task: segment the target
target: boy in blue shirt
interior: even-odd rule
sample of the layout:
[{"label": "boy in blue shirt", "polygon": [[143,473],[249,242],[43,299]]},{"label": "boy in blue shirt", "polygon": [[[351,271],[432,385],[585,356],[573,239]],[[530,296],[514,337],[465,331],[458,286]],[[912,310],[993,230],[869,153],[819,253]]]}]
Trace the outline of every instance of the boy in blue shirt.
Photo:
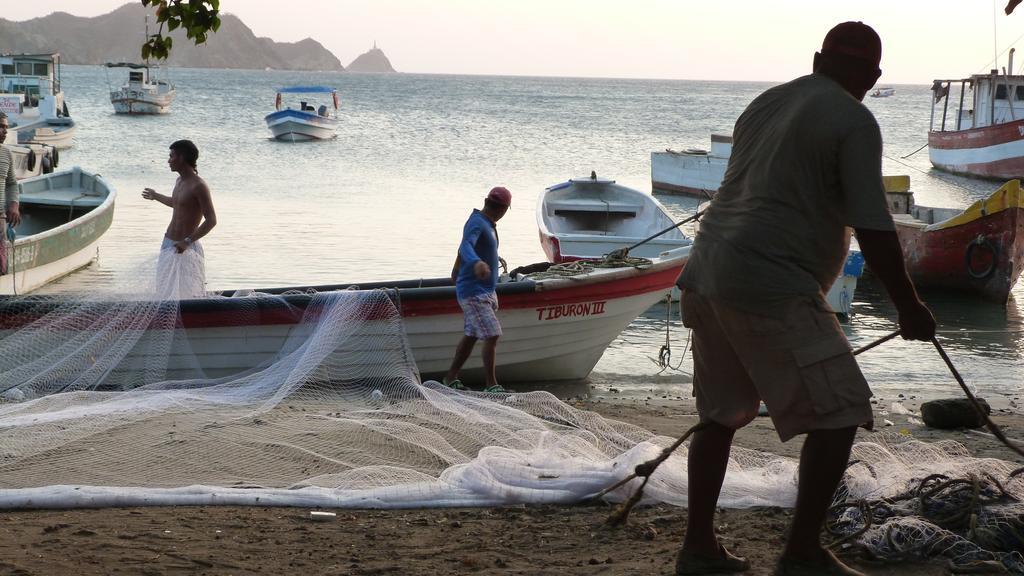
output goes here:
[{"label": "boy in blue shirt", "polygon": [[444,384],[458,390],[467,389],[458,379],[459,372],[470,355],[477,340],[483,340],[482,357],[486,387],[484,392],[506,392],[497,382],[495,372],[496,343],[502,332],[496,314],[498,302],[495,290],[498,278],[498,239],[496,224],[507,212],[511,204],[511,194],[505,187],[495,187],[488,193],[483,210],[475,209],[465,224],[456,262],[451,274],[456,284],[457,298],[465,316],[464,336],[459,342],[452,364],[443,380]]}]

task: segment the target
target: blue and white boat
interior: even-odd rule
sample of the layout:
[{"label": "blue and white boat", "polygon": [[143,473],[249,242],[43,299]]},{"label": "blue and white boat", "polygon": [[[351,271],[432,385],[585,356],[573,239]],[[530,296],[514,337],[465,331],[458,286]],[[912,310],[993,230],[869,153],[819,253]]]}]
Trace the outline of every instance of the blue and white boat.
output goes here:
[{"label": "blue and white boat", "polygon": [[0,54],[0,110],[9,116],[11,125],[18,128],[17,135],[19,144],[33,144],[48,145],[62,149],[71,147],[76,124],[70,116],[61,86],[60,54],[56,53],[41,54]]},{"label": "blue and white boat", "polygon": [[[280,88],[277,92],[274,111],[264,118],[275,139],[289,142],[330,139],[335,137],[338,123],[337,112],[339,105],[338,95],[335,89],[322,86],[294,86]],[[284,105],[283,95],[324,95],[331,94],[331,107],[324,103],[315,106],[308,100],[299,99],[295,108],[292,104]]]}]

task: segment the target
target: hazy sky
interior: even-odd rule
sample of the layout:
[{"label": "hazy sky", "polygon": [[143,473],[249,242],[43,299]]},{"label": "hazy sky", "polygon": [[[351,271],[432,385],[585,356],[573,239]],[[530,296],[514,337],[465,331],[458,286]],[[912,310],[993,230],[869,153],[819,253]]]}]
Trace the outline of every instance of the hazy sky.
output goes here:
[{"label": "hazy sky", "polygon": [[[781,81],[809,72],[812,56],[829,27],[843,20],[860,20],[873,26],[883,38],[882,83],[929,83],[936,78],[953,78],[988,70],[994,55],[994,39],[1000,52],[1017,42],[1024,49],[1024,6],[1011,16],[1001,14],[1006,0],[1001,0],[894,0],[405,0],[221,0],[221,10],[238,15],[256,34],[284,42],[314,37],[346,64],[377,42],[400,72]],[[0,16],[18,21],[63,11],[82,16],[100,15],[124,4],[126,0],[4,0]],[[1024,65],[1024,50],[1015,62]]]}]

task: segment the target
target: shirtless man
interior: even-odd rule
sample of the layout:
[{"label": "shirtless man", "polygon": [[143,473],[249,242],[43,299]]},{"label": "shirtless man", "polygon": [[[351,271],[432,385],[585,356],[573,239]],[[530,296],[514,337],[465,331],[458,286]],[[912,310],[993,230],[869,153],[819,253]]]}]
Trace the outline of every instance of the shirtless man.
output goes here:
[{"label": "shirtless man", "polygon": [[[171,220],[167,228],[161,248],[161,261],[158,265],[161,277],[165,276],[168,259],[164,256],[172,247],[175,254],[182,254],[191,247],[199,257],[197,261],[201,264],[203,255],[202,246],[197,242],[213,229],[217,222],[209,188],[197,172],[198,149],[190,140],[180,140],[171,144],[168,161],[171,171],[179,173],[179,177],[170,196],[163,195],[150,188],[145,188],[141,196],[148,200],[155,200],[173,209]],[[190,278],[181,278],[182,297],[200,296],[205,282],[204,270],[200,269],[189,273]]]}]

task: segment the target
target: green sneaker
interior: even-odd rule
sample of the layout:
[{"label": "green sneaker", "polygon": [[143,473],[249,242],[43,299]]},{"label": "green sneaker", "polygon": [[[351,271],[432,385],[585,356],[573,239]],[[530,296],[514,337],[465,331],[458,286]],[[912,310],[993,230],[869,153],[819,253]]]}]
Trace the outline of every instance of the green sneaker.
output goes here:
[{"label": "green sneaker", "polygon": [[443,379],[442,384],[452,389],[462,391],[466,391],[470,389],[463,384],[462,384],[460,380],[456,379],[449,382],[445,379]]}]

